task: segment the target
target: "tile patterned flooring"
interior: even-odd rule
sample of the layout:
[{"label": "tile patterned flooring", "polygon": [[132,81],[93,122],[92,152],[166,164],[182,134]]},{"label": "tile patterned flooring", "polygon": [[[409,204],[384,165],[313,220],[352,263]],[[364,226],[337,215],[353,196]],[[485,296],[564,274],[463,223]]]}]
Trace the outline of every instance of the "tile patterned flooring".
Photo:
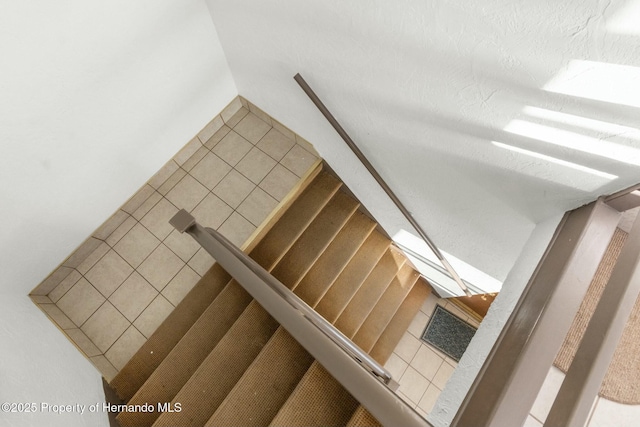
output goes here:
[{"label": "tile patterned flooring", "polygon": [[458,317],[478,328],[479,323],[465,314],[462,310],[452,303],[432,293],[427,299],[390,357],[385,366],[400,385],[397,391],[398,395],[424,417],[431,411],[436,401],[451,375],[457,366],[457,362],[427,343],[423,342],[420,338],[437,304],[448,310]]},{"label": "tile patterned flooring", "polygon": [[216,229],[240,247],[245,242],[318,159],[313,147],[245,101],[237,99],[195,137],[89,239],[91,249],[77,265],[66,262],[59,269],[65,277],[47,294],[32,297],[85,354],[109,381],[114,376],[212,265],[214,260],[189,236],[178,233],[167,222],[181,208],[188,210],[203,224]]},{"label": "tile patterned flooring", "polygon": [[[212,258],[189,237],[174,230],[167,222],[181,207],[189,211],[202,223],[216,229],[240,247],[318,159],[313,147],[245,100],[237,98],[220,115],[215,118],[118,211],[80,248],[40,286],[50,290],[44,295],[31,295],[34,300],[94,364],[108,381],[112,379],[214,262]],[[416,316],[385,366],[400,384],[398,395],[423,416],[427,416],[456,366],[456,362],[419,339],[437,303],[477,327],[477,323],[452,303],[431,294]]]}]

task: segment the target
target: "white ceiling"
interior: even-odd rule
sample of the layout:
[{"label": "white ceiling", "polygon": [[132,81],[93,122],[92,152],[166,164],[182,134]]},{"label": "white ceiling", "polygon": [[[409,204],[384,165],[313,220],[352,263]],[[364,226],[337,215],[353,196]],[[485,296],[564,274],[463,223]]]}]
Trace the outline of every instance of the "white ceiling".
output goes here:
[{"label": "white ceiling", "polygon": [[310,141],[391,234],[407,226],[292,79],[295,72],[303,75],[441,248],[498,279],[504,279],[536,223],[640,181],[640,1],[526,0],[380,1],[206,0],[240,94],[248,98]]}]

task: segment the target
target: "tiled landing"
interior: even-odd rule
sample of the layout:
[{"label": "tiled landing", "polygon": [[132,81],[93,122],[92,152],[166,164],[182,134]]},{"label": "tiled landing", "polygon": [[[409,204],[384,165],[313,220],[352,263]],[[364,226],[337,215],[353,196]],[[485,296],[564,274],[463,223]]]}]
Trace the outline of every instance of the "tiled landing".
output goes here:
[{"label": "tiled landing", "polygon": [[311,146],[245,100],[237,97],[232,104],[213,120],[32,293],[34,300],[109,380],[116,374],[211,266],[214,260],[189,236],[178,233],[167,222],[181,208],[190,211],[201,224],[216,229],[240,247],[318,160]]},{"label": "tiled landing", "polygon": [[399,383],[398,395],[424,417],[431,411],[437,399],[457,365],[455,361],[432,346],[420,340],[422,334],[437,304],[448,310],[463,320],[477,327],[479,326],[478,322],[467,315],[454,304],[432,293],[427,299],[413,320],[409,328],[400,341],[385,366]]}]

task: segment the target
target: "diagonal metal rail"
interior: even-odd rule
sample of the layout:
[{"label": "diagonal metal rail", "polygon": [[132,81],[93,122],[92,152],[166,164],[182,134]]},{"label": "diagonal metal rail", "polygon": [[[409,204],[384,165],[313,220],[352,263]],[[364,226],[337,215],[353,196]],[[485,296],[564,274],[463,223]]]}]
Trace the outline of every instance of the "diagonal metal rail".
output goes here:
[{"label": "diagonal metal rail", "polygon": [[307,95],[353,152],[398,208],[433,252],[457,284],[467,296],[471,296],[471,292],[448,261],[408,210],[366,157],[328,109],[299,73],[293,77]]}]

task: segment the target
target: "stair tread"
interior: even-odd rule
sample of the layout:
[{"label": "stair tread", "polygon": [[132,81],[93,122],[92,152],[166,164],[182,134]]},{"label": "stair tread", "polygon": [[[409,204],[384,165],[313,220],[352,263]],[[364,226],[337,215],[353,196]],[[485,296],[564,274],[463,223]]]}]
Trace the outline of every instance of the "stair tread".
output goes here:
[{"label": "stair tread", "polygon": [[358,405],[357,400],[351,396],[333,376],[326,371],[319,362],[314,361],[276,416],[271,422],[271,426],[284,426],[288,427],[301,426],[343,426],[348,422]]},{"label": "stair tread", "polygon": [[369,354],[379,363],[383,365],[386,363],[415,316],[420,309],[431,292],[431,289],[427,282],[424,278],[420,277],[400,306],[393,317],[377,340]]},{"label": "stair tread", "polygon": [[374,230],[351,259],[317,305],[316,310],[331,323],[336,321],[353,296],[385,252],[390,245],[390,241],[380,233]]},{"label": "stair tread", "polygon": [[375,417],[368,412],[363,406],[359,406],[354,413],[352,417],[346,425],[346,427],[382,427],[382,426]]},{"label": "stair tread", "polygon": [[210,426],[219,426],[230,425],[247,427],[252,426],[258,427],[268,425],[312,364],[314,358],[281,326],[275,333],[227,397],[205,425]]},{"label": "stair tread", "polygon": [[304,276],[353,214],[359,205],[354,199],[343,192],[339,191],[334,196],[318,214],[277,265],[272,272],[273,276],[293,289]]},{"label": "stair tread", "polygon": [[219,264],[214,264],[210,269],[199,281],[123,368],[109,384],[123,401],[128,401],[139,389],[194,323],[229,282],[231,278]]},{"label": "stair tread", "polygon": [[166,413],[161,414],[153,425],[155,427],[190,426],[199,427],[205,424],[245,372],[271,337],[279,325],[257,302],[252,301],[246,309],[185,385],[175,397],[172,402],[180,402],[185,410],[180,412]]},{"label": "stair tread", "polygon": [[358,211],[353,215],[304,277],[296,288],[296,293],[308,304],[312,307],[316,306],[353,256],[375,228],[375,223]]},{"label": "stair tread", "polygon": [[379,299],[383,294],[385,290],[406,260],[398,250],[393,247],[390,247],[359,288],[342,313],[335,322],[335,326],[349,338],[353,337]]},{"label": "stair tread", "polygon": [[[200,365],[223,337],[251,302],[253,298],[233,279],[210,305],[158,367],[144,384],[128,403],[133,405],[155,402],[170,402],[198,369]],[[123,413],[118,419],[123,427],[149,425],[160,415],[156,411],[146,413]]]},{"label": "stair tread", "polygon": [[409,264],[404,264],[398,273],[379,300],[373,308],[354,336],[353,341],[366,352],[370,351],[375,343],[395,314],[397,310],[420,276]]},{"label": "stair tread", "polygon": [[335,178],[323,171],[314,180],[301,194],[298,198],[289,208],[267,234],[271,238],[262,240],[252,251],[251,257],[268,270],[276,264],[281,256],[276,248],[289,247],[293,244],[338,190],[342,184]]}]

